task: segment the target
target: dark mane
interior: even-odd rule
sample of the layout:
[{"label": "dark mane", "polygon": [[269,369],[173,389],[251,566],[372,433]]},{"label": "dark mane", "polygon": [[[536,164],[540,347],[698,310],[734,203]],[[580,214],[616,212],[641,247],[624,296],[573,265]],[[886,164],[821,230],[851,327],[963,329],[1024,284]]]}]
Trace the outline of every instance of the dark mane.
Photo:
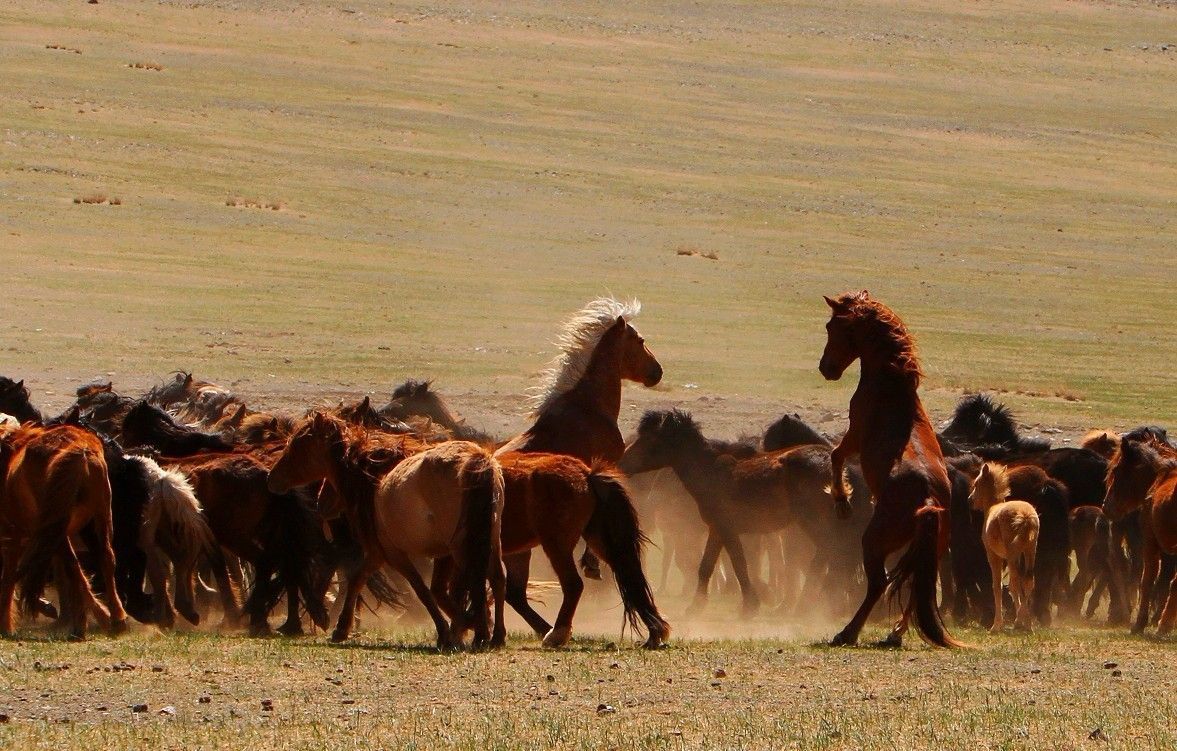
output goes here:
[{"label": "dark mane", "polygon": [[845,307],[847,318],[865,323],[871,331],[883,345],[884,350],[901,372],[914,378],[917,387],[923,375],[914,338],[898,315],[883,303],[864,294],[847,293],[840,296],[836,302]]},{"label": "dark mane", "polygon": [[957,404],[952,418],[941,431],[941,436],[957,446],[980,452],[988,458],[1000,458],[1005,453],[1016,451],[1025,452],[1040,452],[1050,449],[1050,441],[1041,438],[1024,436],[1019,432],[1018,425],[1011,411],[1003,404],[994,400],[989,394],[977,393],[964,396]]},{"label": "dark mane", "polygon": [[815,429],[802,420],[797,413],[784,415],[770,425],[765,431],[761,441],[762,450],[768,452],[801,445],[814,444],[830,446],[831,442]]},{"label": "dark mane", "polygon": [[702,443],[704,439],[700,426],[694,419],[689,412],[678,409],[670,410],[650,410],[644,413],[639,423],[638,430],[639,435],[650,435],[655,434],[668,441],[679,443]]},{"label": "dark mane", "polygon": [[44,418],[40,411],[31,405],[29,392],[23,381],[18,382],[6,377],[0,376],[0,412],[10,415],[22,423],[27,422],[43,423]]},{"label": "dark mane", "polygon": [[233,447],[216,434],[204,433],[178,423],[167,413],[143,399],[132,406],[123,419],[121,435],[127,447],[150,445],[166,456],[180,457],[190,455],[202,450],[231,451]]},{"label": "dark mane", "polygon": [[423,398],[431,394],[432,381],[424,380],[409,379],[395,388],[391,395],[391,399],[406,398]]}]

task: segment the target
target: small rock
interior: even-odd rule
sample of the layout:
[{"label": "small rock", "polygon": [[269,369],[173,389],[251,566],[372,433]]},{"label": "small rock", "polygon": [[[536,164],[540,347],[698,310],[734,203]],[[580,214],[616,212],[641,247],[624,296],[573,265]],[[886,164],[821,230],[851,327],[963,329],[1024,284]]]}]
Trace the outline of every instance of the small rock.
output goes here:
[{"label": "small rock", "polygon": [[198,698],[198,703],[203,704],[210,704],[212,700],[212,697],[208,695],[203,695]]},{"label": "small rock", "polygon": [[1041,668],[1036,667],[1030,669],[1030,673],[1036,675],[1041,673],[1042,672]]},{"label": "small rock", "polygon": [[610,669],[620,669],[621,665],[617,662],[612,662],[610,665]]},{"label": "small rock", "polygon": [[261,702],[261,707],[262,711],[268,712],[273,710],[273,701],[270,699],[262,699]]},{"label": "small rock", "polygon": [[10,720],[9,715],[0,712],[0,724],[7,724]]},{"label": "small rock", "polygon": [[345,705],[353,705],[356,703],[354,699],[347,698],[342,700],[341,703]]},{"label": "small rock", "polygon": [[1111,672],[1112,677],[1121,677],[1122,675],[1122,671],[1118,669],[1116,669]]},{"label": "small rock", "polygon": [[599,704],[596,711],[598,715],[609,714],[615,713],[616,711],[615,707],[607,704]]},{"label": "small rock", "polygon": [[713,673],[715,678],[724,678],[727,676],[726,671],[722,668],[716,668]]},{"label": "small rock", "polygon": [[553,682],[556,680],[555,679],[554,675],[550,674],[549,673],[546,677],[546,681],[549,682]]},{"label": "small rock", "polygon": [[1108,737],[1104,733],[1101,727],[1097,727],[1089,733],[1088,738],[1090,740],[1101,740],[1105,742],[1109,741]]},{"label": "small rock", "polygon": [[144,713],[148,711],[148,705],[145,703],[138,704],[134,704],[131,708],[133,713]]},{"label": "small rock", "polygon": [[1113,669],[1118,667],[1118,663],[1112,661],[1108,661],[1103,664],[1103,669]]},{"label": "small rock", "polygon": [[156,665],[152,667],[152,672],[159,673],[165,672],[164,671],[164,667],[159,665]]},{"label": "small rock", "polygon": [[105,705],[101,705],[97,707],[96,706],[96,711],[101,712],[107,712],[109,708]]},{"label": "small rock", "polygon": [[164,716],[175,716],[176,710],[174,706],[168,705],[161,708],[158,712],[158,714]]}]

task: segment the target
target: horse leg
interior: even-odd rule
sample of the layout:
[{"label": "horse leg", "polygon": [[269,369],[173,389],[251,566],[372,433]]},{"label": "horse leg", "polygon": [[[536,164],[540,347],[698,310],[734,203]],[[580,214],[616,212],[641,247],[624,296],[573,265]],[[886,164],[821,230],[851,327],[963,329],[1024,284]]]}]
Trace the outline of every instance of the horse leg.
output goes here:
[{"label": "horse leg", "polygon": [[228,559],[211,563],[212,570],[217,586],[223,613],[223,626],[234,628],[240,626],[243,613],[238,587],[231,573]]},{"label": "horse leg", "polygon": [[191,552],[186,554],[185,558],[174,564],[176,585],[175,590],[175,609],[193,625],[199,625],[201,618],[196,606],[195,587],[196,568],[199,560],[199,555]]},{"label": "horse leg", "polygon": [[[146,554],[146,573],[152,588],[155,608],[155,622],[158,627],[166,630],[174,627],[177,615],[169,590],[168,573],[168,567],[158,546],[151,542],[147,542],[144,546]],[[179,571],[176,577],[179,583]],[[178,589],[183,586],[179,584]]]},{"label": "horse leg", "polygon": [[[458,616],[458,608],[451,595],[450,590],[451,577],[455,564],[452,555],[434,560],[430,584],[430,590],[442,611],[452,620]],[[465,634],[458,634],[459,639]]]},{"label": "horse leg", "polygon": [[0,551],[2,558],[0,562],[0,635],[11,636],[15,629],[13,600],[17,583],[16,571],[21,551],[16,544],[10,544]]},{"label": "horse leg", "polygon": [[708,536],[698,569],[697,576],[697,584],[694,599],[689,609],[692,613],[701,612],[706,605],[709,582],[718,561],[719,556],[723,548],[720,536],[714,528],[709,528]]},{"label": "horse leg", "polygon": [[439,650],[450,650],[459,645],[452,639],[450,627],[428,587],[413,563],[406,554],[399,550],[394,549],[386,551],[389,564],[405,578],[433,620],[437,631],[437,645]]},{"label": "horse leg", "polygon": [[572,621],[585,585],[576,570],[571,547],[563,549],[553,542],[545,541],[543,548],[559,581],[563,595],[561,605],[553,628],[543,639],[543,647],[554,648],[564,646],[569,640],[572,633]]},{"label": "horse leg", "polygon": [[67,537],[60,549],[60,557],[63,569],[63,586],[70,590],[73,603],[70,627],[70,639],[81,640],[85,638],[88,612],[92,611],[101,626],[112,631],[113,623],[110,612],[96,597],[82,568],[71,541]]},{"label": "horse leg", "polygon": [[743,602],[742,607],[742,616],[747,617],[754,616],[759,609],[760,599],[749,573],[744,548],[740,536],[735,532],[724,529],[721,533],[723,545],[727,550],[736,577],[741,589]]},{"label": "horse leg", "polygon": [[831,646],[846,646],[855,644],[863,626],[870,615],[878,600],[886,590],[887,582],[885,563],[887,552],[884,547],[881,535],[881,522],[876,514],[868,525],[862,538],[863,566],[867,581],[867,588],[863,601],[846,627],[831,640]]},{"label": "horse leg", "polygon": [[360,594],[367,581],[379,568],[380,562],[377,556],[370,556],[365,558],[347,578],[342,604],[335,628],[331,637],[332,642],[342,642],[348,639],[355,623],[355,611]]},{"label": "horse leg", "polygon": [[[1002,578],[1004,563],[1003,559],[995,553],[987,548],[986,552],[990,569],[994,606],[994,618],[990,629],[990,633],[1000,633],[1004,627],[1004,607],[1002,587]],[[1011,566],[1011,580],[1013,575],[1013,570]]]},{"label": "horse leg", "polygon": [[580,566],[584,573],[585,577],[595,580],[600,580],[602,577],[600,563],[599,559],[587,545],[580,558]]},{"label": "horse leg", "polygon": [[499,648],[505,645],[507,632],[505,618],[506,584],[505,570],[501,558],[501,554],[495,553],[489,566],[489,573],[490,587],[494,603],[494,612],[495,622],[490,644],[491,649]]},{"label": "horse leg", "polygon": [[279,627],[278,631],[283,635],[292,637],[302,635],[305,633],[302,625],[299,604],[299,594],[297,586],[293,584],[288,584],[286,588],[287,610],[287,617],[284,623]]},{"label": "horse leg", "polygon": [[1177,619],[1177,573],[1174,574],[1169,583],[1167,595],[1160,617],[1157,632],[1158,636],[1165,636],[1171,632]]},{"label": "horse leg", "polygon": [[1159,547],[1149,534],[1145,540],[1142,558],[1143,562],[1139,589],[1137,618],[1130,632],[1137,634],[1142,633],[1148,624],[1148,618],[1152,597],[1153,588],[1160,569],[1160,554]]},{"label": "horse leg", "polygon": [[508,604],[522,617],[538,636],[543,637],[552,629],[551,625],[537,612],[532,608],[527,598],[527,592],[531,550],[526,550],[503,557],[506,568],[506,596]]},{"label": "horse leg", "polygon": [[[95,520],[98,534],[98,553],[100,574],[104,585],[110,621],[109,630],[115,634],[127,631],[127,615],[120,597],[116,581],[116,563],[114,551],[112,546],[113,524],[109,495],[106,495],[106,502]],[[164,591],[157,596],[167,597],[166,585]]]}]

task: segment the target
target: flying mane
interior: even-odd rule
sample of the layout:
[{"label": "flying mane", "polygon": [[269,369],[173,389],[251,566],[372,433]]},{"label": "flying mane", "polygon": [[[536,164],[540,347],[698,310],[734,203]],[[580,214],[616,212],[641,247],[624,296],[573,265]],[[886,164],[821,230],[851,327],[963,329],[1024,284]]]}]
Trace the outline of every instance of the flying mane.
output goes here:
[{"label": "flying mane", "polygon": [[579,382],[586,372],[596,348],[603,336],[619,318],[630,321],[640,313],[641,303],[636,300],[625,302],[610,298],[600,298],[591,302],[565,322],[556,342],[561,352],[542,374],[540,383],[529,392],[532,415],[537,415],[548,409],[561,396],[572,390]]},{"label": "flying mane", "polygon": [[884,342],[892,361],[897,365],[901,372],[912,377],[917,387],[924,374],[919,363],[915,340],[901,319],[883,303],[863,294],[849,294],[841,296],[838,302],[849,305],[849,316],[868,323],[881,342]]}]

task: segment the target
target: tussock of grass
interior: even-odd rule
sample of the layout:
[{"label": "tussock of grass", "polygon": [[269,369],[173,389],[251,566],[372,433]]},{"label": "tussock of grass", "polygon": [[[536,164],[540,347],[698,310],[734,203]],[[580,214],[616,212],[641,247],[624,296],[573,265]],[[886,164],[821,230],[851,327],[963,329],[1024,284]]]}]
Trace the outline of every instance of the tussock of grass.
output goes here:
[{"label": "tussock of grass", "polygon": [[155,71],[159,72],[164,70],[163,66],[157,63],[151,62],[134,62],[128,64],[127,67],[137,69]]}]

